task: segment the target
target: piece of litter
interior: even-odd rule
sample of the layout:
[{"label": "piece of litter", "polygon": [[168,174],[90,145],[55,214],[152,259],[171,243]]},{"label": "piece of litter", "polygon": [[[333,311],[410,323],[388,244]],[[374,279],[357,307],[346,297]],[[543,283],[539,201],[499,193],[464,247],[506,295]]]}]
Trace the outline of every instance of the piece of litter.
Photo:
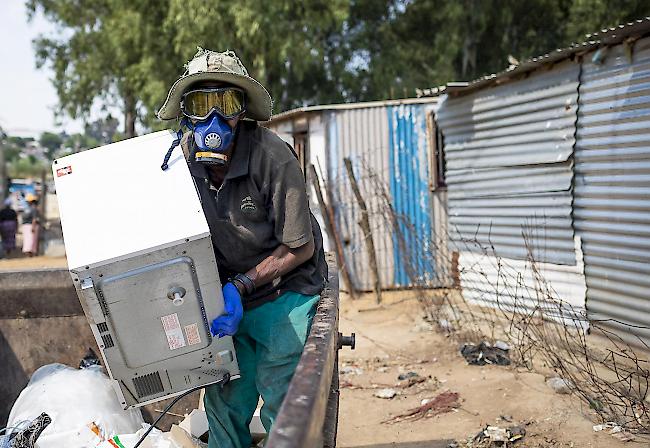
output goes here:
[{"label": "piece of litter", "polygon": [[494,345],[494,347],[499,349],[507,351],[510,350],[510,345],[507,343],[503,341],[499,340],[497,340]]},{"label": "piece of litter", "polygon": [[393,389],[385,388],[387,389],[381,389],[376,391],[373,395],[378,398],[385,399],[390,399],[394,398],[397,394],[397,391]]},{"label": "piece of litter", "polygon": [[506,429],[494,426],[488,426],[482,433],[492,442],[505,442],[509,441],[509,435]]},{"label": "piece of litter", "polygon": [[199,409],[194,409],[177,425],[182,429],[192,436],[198,438],[208,432],[209,427],[207,415],[206,411],[198,410]]},{"label": "piece of litter", "polygon": [[405,389],[417,384],[424,383],[427,379],[424,377],[418,376],[414,376],[416,377],[409,377],[408,379],[401,381],[400,381],[395,385],[398,387]]},{"label": "piece of litter", "polygon": [[400,374],[398,377],[398,380],[402,381],[411,378],[420,376],[418,374],[418,373],[412,371],[408,371],[410,372]]},{"label": "piece of litter", "polygon": [[452,332],[454,329],[452,323],[445,319],[440,319],[438,322],[438,324],[441,330],[448,332]]},{"label": "piece of litter", "polygon": [[561,394],[570,394],[573,387],[573,385],[571,381],[558,377],[553,377],[546,380],[547,385],[553,389],[556,393]]},{"label": "piece of litter", "polygon": [[509,441],[513,442],[522,438],[526,435],[526,429],[521,426],[515,426],[508,428],[509,436],[510,436]]},{"label": "piece of litter", "polygon": [[593,431],[597,432],[602,431],[605,429],[608,429],[613,428],[616,426],[618,426],[613,422],[607,422],[603,424],[594,425],[593,427]]},{"label": "piece of litter", "polygon": [[355,367],[351,366],[342,366],[340,370],[340,374],[347,374],[362,375],[364,371],[360,368]]},{"label": "piece of litter", "polygon": [[463,356],[470,365],[480,365],[480,366],[488,364],[509,365],[510,361],[508,353],[508,350],[504,350],[496,347],[495,348],[484,342],[482,342],[478,345],[470,344],[465,344],[462,346],[460,351]]}]

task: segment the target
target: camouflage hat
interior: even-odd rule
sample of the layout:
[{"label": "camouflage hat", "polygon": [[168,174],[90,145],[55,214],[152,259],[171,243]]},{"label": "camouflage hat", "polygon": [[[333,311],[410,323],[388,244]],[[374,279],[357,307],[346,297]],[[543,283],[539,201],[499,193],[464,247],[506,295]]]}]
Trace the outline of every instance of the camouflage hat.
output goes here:
[{"label": "camouflage hat", "polygon": [[180,104],[182,96],[192,84],[203,81],[221,81],[242,88],[247,94],[246,100],[247,104],[246,117],[259,121],[266,121],[270,118],[272,109],[272,100],[267,90],[257,81],[248,75],[247,70],[233,51],[219,52],[199,48],[193,59],[186,64],[186,71],[172,86],[163,105],[157,113],[158,118],[162,120],[176,119],[181,115]]}]

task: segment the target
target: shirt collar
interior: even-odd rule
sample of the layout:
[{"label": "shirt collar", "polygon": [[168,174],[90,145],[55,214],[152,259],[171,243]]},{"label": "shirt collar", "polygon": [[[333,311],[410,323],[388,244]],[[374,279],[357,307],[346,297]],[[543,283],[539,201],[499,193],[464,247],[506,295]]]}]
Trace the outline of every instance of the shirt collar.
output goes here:
[{"label": "shirt collar", "polygon": [[240,122],[238,129],[238,135],[235,143],[236,145],[231,157],[230,165],[225,177],[226,179],[230,179],[247,175],[249,171],[249,164],[251,145],[251,135],[252,131],[249,124],[245,122]]}]

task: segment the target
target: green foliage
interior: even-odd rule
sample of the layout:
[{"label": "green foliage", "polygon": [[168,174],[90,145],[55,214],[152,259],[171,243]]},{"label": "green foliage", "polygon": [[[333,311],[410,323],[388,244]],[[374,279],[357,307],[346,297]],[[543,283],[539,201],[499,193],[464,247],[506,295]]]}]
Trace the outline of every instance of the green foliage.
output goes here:
[{"label": "green foliage", "polygon": [[63,143],[63,139],[60,135],[49,132],[43,132],[39,140],[40,145],[46,149],[46,154],[48,159],[52,160],[55,154],[61,147]]},{"label": "green foliage", "polygon": [[571,5],[569,19],[566,30],[566,38],[570,41],[579,41],[583,39],[585,34],[592,33],[605,28],[611,27],[645,17],[650,14],[650,3],[646,0],[574,0]]},{"label": "green foliage", "polygon": [[32,156],[29,157],[17,158],[9,162],[7,168],[7,172],[10,178],[40,177],[44,170],[49,170],[49,167],[43,162],[36,159]]},{"label": "green foliage", "polygon": [[303,105],[412,96],[415,88],[433,86],[456,80],[469,80],[504,69],[515,59],[520,61],[584,39],[583,34],[650,14],[650,2],[642,0],[272,0],[94,0],[27,0],[29,11],[42,11],[59,29],[57,36],[41,36],[36,42],[39,65],[51,64],[61,112],[76,118],[88,116],[94,103],[107,107],[119,105],[124,113],[125,133],[117,136],[110,115],[104,124],[85,129],[98,143],[133,136],[136,118],[145,129],[158,129],[170,126],[157,120],[154,113],[162,104],[169,87],[184,71],[183,64],[194,55],[197,46],[217,50],[235,49],[252,75],[268,88],[275,102],[274,113]]},{"label": "green foliage", "polygon": [[61,31],[55,36],[41,36],[35,41],[38,67],[49,63],[54,71],[54,83],[59,99],[60,112],[75,118],[87,117],[96,100],[103,105],[115,105],[115,99],[124,112],[125,132],[130,136],[134,135],[139,102],[147,100],[146,92],[157,80],[157,61],[164,60],[165,40],[159,33],[165,10],[165,3],[154,0],[131,1],[127,0],[100,0],[81,2],[77,0],[27,0],[27,7],[32,14],[39,10]]},{"label": "green foliage", "polygon": [[275,101],[275,110],[279,111],[305,104],[322,103],[342,100],[340,77],[346,66],[345,50],[342,40],[343,25],[348,16],[349,2],[344,0],[323,1],[319,0],[280,0],[268,1],[248,0],[207,2],[203,0],[171,0],[165,28],[173,36],[172,41],[175,52],[183,57],[178,62],[188,60],[194,55],[197,46],[221,50],[230,49],[235,51],[242,60],[251,74],[267,87]]},{"label": "green foliage", "polygon": [[101,144],[108,144],[114,142],[118,136],[117,129],[120,122],[109,114],[106,118],[96,120],[90,123],[86,123],[84,127],[84,132],[86,136]]}]

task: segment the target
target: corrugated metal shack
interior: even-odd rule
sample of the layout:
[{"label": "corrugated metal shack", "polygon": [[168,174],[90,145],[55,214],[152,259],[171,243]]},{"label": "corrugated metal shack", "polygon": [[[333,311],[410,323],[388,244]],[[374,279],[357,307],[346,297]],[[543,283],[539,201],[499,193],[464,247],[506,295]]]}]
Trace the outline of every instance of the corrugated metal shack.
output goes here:
[{"label": "corrugated metal shack", "polygon": [[[611,327],[632,342],[650,344],[650,136],[650,36],[650,18],[589,35],[589,41],[558,50],[465,85],[436,89],[432,94],[447,93],[436,117],[443,134],[447,171],[449,220],[452,250],[458,250],[462,285],[469,298],[491,301],[508,299],[508,291],[497,292],[487,284],[495,284],[497,276],[493,256],[502,257],[504,263],[522,272],[525,284],[532,287],[533,279],[525,261],[529,248],[558,296],[576,307],[586,307],[588,317]],[[493,254],[482,254],[475,247],[486,244],[494,248]],[[462,269],[480,263],[485,275],[477,275],[477,269]],[[531,239],[525,244],[523,234]]]},{"label": "corrugated metal shack", "polygon": [[[342,235],[346,260],[357,288],[364,290],[372,290],[370,267],[365,246],[365,239],[358,224],[360,214],[344,165],[344,158],[350,158],[369,209],[369,215],[382,289],[408,287],[414,283],[433,282],[435,277],[435,247],[420,247],[423,240],[430,244],[436,231],[443,232],[446,219],[443,200],[432,190],[429,155],[435,136],[435,129],[430,129],[438,98],[423,98],[305,107],[278,114],[265,124],[293,146],[301,159],[305,173],[310,176],[308,166],[313,163],[321,179],[323,190],[329,189],[335,198],[335,213],[338,229]],[[404,231],[409,253],[419,254],[413,258],[417,273],[409,272],[398,261],[400,248],[394,233],[387,224],[382,189],[386,192],[396,213],[405,218]],[[312,210],[324,229],[323,220],[309,179]],[[334,247],[334,243],[326,240],[326,249]],[[418,241],[417,235],[429,236]]]}]

